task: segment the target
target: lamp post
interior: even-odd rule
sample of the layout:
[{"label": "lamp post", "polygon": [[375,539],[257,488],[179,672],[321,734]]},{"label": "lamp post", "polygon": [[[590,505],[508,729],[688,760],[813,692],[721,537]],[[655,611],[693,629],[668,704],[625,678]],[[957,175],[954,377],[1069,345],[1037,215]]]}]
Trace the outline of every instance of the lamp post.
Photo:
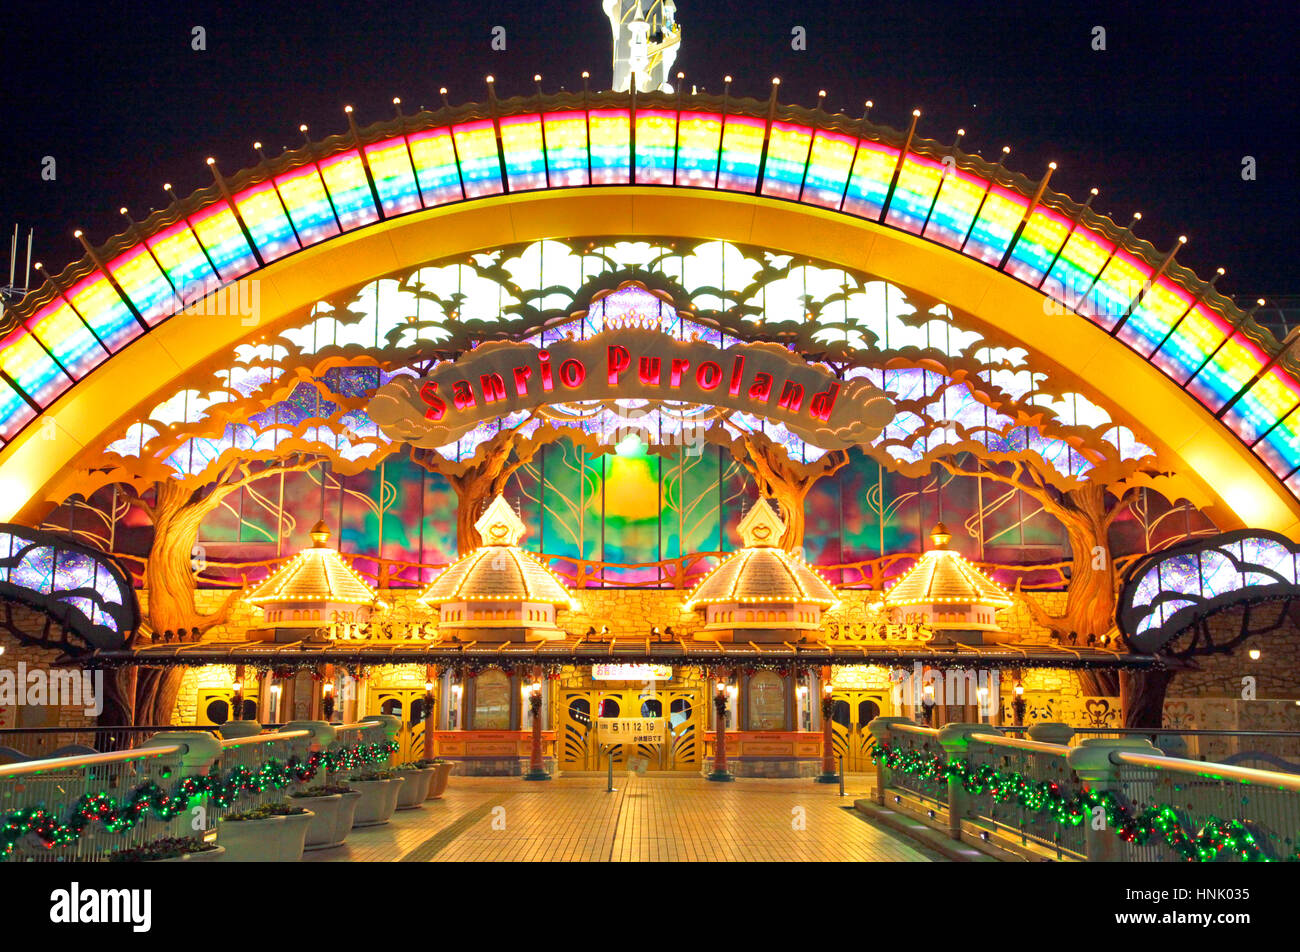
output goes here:
[{"label": "lamp post", "polygon": [[706,778],[711,781],[726,782],[734,781],[735,777],[727,770],[726,744],[727,687],[725,681],[719,679],[714,699],[716,732],[715,737],[715,754],[714,769]]},{"label": "lamp post", "polygon": [[832,695],[833,687],[828,681],[823,686],[823,693],[821,705],[823,736],[822,773],[814,779],[817,783],[834,783],[839,781],[835,770],[833,742],[833,729],[835,706],[835,702]]},{"label": "lamp post", "polygon": [[1013,689],[1012,712],[1013,710],[1013,726],[1018,727],[1022,727],[1026,708],[1026,702],[1024,696],[1024,686],[1018,680]]},{"label": "lamp post", "polygon": [[235,681],[230,686],[231,691],[234,691],[234,696],[230,701],[230,721],[243,721],[243,665],[235,665]]},{"label": "lamp post", "polygon": [[544,766],[542,746],[542,714],[543,701],[541,680],[533,682],[529,696],[529,708],[532,718],[532,729],[530,769],[523,779],[533,781],[541,781],[551,779]]}]

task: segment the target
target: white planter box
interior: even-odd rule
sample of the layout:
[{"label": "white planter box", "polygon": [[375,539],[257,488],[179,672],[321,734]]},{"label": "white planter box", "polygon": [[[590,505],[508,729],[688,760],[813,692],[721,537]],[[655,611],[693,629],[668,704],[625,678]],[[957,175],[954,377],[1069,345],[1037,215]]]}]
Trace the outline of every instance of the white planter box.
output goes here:
[{"label": "white planter box", "polygon": [[292,816],[275,816],[257,820],[230,821],[221,819],[218,826],[218,843],[225,848],[224,861],[249,862],[295,862],[301,860],[306,834],[314,814],[309,810],[303,814]]},{"label": "white planter box", "polygon": [[427,769],[410,769],[399,771],[399,776],[403,778],[404,782],[398,797],[396,809],[401,810],[419,808],[428,797],[432,781],[434,777],[434,771]]},{"label": "white planter box", "polygon": [[363,827],[387,823],[395,811],[398,797],[404,778],[396,777],[388,780],[366,781],[347,780],[348,785],[359,791],[361,795],[356,807],[353,824],[353,828]]},{"label": "white planter box", "polygon": [[440,762],[425,769],[432,775],[427,799],[438,799],[442,797],[447,786],[452,766],[451,762]]},{"label": "white planter box", "polygon": [[217,846],[216,848],[198,852],[181,854],[182,856],[165,859],[143,861],[145,862],[217,862],[226,854],[223,846]]},{"label": "white planter box", "polygon": [[358,791],[346,794],[334,794],[323,797],[301,798],[291,798],[291,802],[309,809],[315,816],[308,828],[304,848],[308,851],[335,847],[343,843],[352,827],[357,805],[362,796]]}]

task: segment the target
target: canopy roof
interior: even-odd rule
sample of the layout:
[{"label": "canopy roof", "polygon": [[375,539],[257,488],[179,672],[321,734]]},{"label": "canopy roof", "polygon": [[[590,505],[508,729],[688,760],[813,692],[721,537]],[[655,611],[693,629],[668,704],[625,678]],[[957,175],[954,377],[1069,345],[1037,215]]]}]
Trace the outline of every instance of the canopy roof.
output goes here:
[{"label": "canopy roof", "polygon": [[810,566],[777,546],[785,528],[784,523],[765,500],[760,499],[741,521],[739,529],[745,547],[728,557],[700,582],[686,602],[687,611],[704,604],[723,603],[750,604],[779,603],[809,604],[827,608],[839,603],[835,592]]},{"label": "canopy roof", "polygon": [[529,602],[571,607],[572,599],[567,587],[531,554],[516,545],[526,532],[526,527],[502,496],[497,496],[474,525],[485,542],[483,546],[458,560],[436,577],[418,598],[425,603],[492,601]]},{"label": "canopy roof", "polygon": [[917,564],[885,593],[884,604],[886,608],[936,604],[984,605],[999,608],[1009,607],[1014,601],[1009,593],[958,554],[947,547],[951,535],[942,523],[938,523],[932,533],[933,548],[925,552]]},{"label": "canopy roof", "polygon": [[280,603],[294,604],[320,602],[351,604],[369,604],[377,602],[377,595],[359,574],[344,561],[337,550],[327,545],[330,533],[323,522],[318,522],[312,529],[313,547],[305,549],[278,569],[247,596],[249,602],[264,607]]}]

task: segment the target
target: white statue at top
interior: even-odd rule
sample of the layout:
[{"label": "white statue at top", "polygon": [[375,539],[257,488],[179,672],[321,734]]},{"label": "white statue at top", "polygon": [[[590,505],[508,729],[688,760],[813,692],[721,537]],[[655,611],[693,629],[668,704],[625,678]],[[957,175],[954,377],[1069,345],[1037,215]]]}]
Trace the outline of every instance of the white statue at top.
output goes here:
[{"label": "white statue at top", "polygon": [[670,80],[681,37],[681,30],[675,19],[676,8],[673,0],[603,0],[603,8],[611,24],[613,40],[613,71],[612,90],[619,92],[629,91],[634,74],[638,92],[660,91],[674,92]]}]

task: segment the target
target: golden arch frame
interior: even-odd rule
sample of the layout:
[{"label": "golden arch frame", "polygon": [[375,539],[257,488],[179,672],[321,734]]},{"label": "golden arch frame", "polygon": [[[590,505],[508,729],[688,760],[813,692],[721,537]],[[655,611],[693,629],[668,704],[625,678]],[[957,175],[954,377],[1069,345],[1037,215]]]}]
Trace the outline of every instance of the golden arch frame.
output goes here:
[{"label": "golden arch frame", "polygon": [[103,434],[190,369],[240,342],[271,332],[321,299],[385,275],[459,253],[560,236],[678,237],[727,240],[817,258],[922,291],[966,314],[984,328],[1014,338],[1081,389],[1103,394],[1117,411],[1152,437],[1170,460],[1176,460],[1189,497],[1209,500],[1208,510],[1223,529],[1254,525],[1300,539],[1300,505],[1251,451],[1189,395],[1131,349],[1087,320],[1050,320],[1045,308],[1051,301],[1040,292],[980,262],[904,232],[835,212],[747,194],[638,186],[605,186],[516,193],[428,209],[360,228],[263,267],[241,281],[260,281],[261,316],[257,327],[245,326],[238,315],[178,314],[133,342],[120,356],[98,367],[41,414],[50,422],[28,427],[0,451],[0,519],[32,519],[56,502],[60,474]]}]

